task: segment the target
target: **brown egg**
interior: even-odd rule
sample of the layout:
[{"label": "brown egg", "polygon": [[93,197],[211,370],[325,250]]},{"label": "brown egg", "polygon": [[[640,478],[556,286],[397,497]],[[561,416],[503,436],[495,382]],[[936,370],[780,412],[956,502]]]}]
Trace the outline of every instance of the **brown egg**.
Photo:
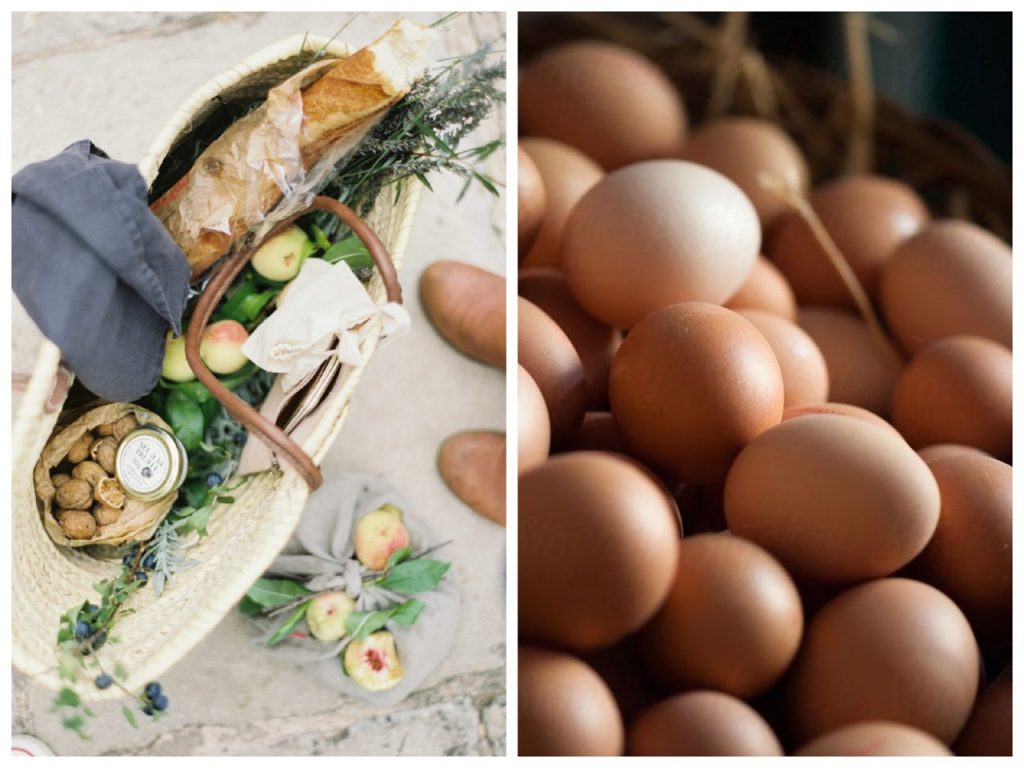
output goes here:
[{"label": "brown egg", "polygon": [[828,372],[824,358],[814,342],[800,327],[791,322],[771,314],[755,310],[740,310],[739,313],[753,324],[768,342],[776,356],[782,374],[784,390],[784,407],[823,403],[829,399]]},{"label": "brown egg", "polygon": [[523,262],[523,267],[538,266],[550,266],[559,267],[561,263],[560,246],[562,231],[572,209],[581,197],[604,176],[604,172],[595,162],[579,151],[565,144],[550,139],[526,137],[520,140],[519,146],[534,161],[545,190],[545,205],[544,216],[535,240]]},{"label": "brown egg", "polygon": [[613,415],[609,412],[592,411],[586,413],[577,435],[573,450],[595,450],[630,455],[630,451],[615,423]]},{"label": "brown egg", "polygon": [[907,350],[914,353],[941,337],[962,334],[982,336],[1012,347],[1012,260],[1010,248],[995,236],[972,223],[954,220],[941,220],[932,223],[899,247],[887,263],[881,278],[880,299],[882,310],[893,334]]},{"label": "brown egg", "polygon": [[647,709],[629,726],[627,740],[627,755],[636,756],[782,756],[782,748],[773,731],[758,713],[742,701],[726,694],[715,691],[693,691],[668,698]]},{"label": "brown egg", "polygon": [[898,723],[875,721],[869,721],[841,727],[815,739],[798,750],[795,756],[951,756],[949,749],[934,737],[917,729]]},{"label": "brown egg", "polygon": [[517,153],[518,171],[518,196],[517,200],[518,220],[518,251],[520,259],[528,252],[534,241],[538,232],[544,215],[545,203],[545,194],[542,177],[531,158],[520,146]]},{"label": "brown egg", "polygon": [[803,155],[789,136],[774,123],[763,119],[747,117],[729,117],[708,122],[690,136],[683,151],[682,158],[708,166],[733,180],[752,201],[765,231],[791,209],[778,195],[763,188],[759,182],[760,177],[765,174],[776,178],[805,196],[809,185],[809,171]]},{"label": "brown egg", "polygon": [[[920,230],[930,218],[926,206],[911,188],[899,181],[872,175],[852,175],[829,181],[815,189],[809,202],[870,297],[875,295],[882,268],[896,247]],[[780,222],[767,242],[766,255],[776,263],[791,285],[799,302],[853,308],[854,303],[834,266],[813,235],[809,227],[797,213],[789,213]]]},{"label": "brown egg", "polygon": [[522,366],[517,366],[518,370],[518,471],[521,473],[541,464],[547,459],[550,449],[550,424],[547,408],[541,392],[534,381]]},{"label": "brown egg", "polygon": [[571,655],[531,646],[519,646],[518,720],[519,754],[525,756],[586,756],[619,755],[623,752],[623,724],[611,692],[596,672],[583,662]]},{"label": "brown egg", "polygon": [[976,696],[980,661],[977,646],[967,620],[951,600],[929,585],[906,579],[892,578],[873,581],[848,590],[828,603],[808,624],[805,640],[790,677],[789,693],[791,721],[799,740],[808,740],[850,724],[874,719],[906,724],[929,733],[949,745],[966,721]]},{"label": "brown egg", "polygon": [[805,416],[787,421],[761,434],[738,455],[725,483],[725,512],[730,531],[762,545],[777,557],[797,579],[836,584],[889,575],[905,565],[922,551],[937,526],[940,503],[938,488],[929,468],[914,451],[891,431],[854,417],[822,414]]},{"label": "brown egg", "polygon": [[829,397],[834,402],[856,405],[883,416],[888,415],[892,392],[902,365],[895,352],[874,335],[860,318],[848,312],[821,307],[799,307],[798,323],[817,345],[825,360],[829,377]]},{"label": "brown egg", "polygon": [[678,553],[679,526],[675,506],[663,488],[630,459],[601,452],[575,452],[553,457],[547,463],[519,476],[519,625],[522,636],[580,651],[612,645],[645,624],[654,614],[671,587]]},{"label": "brown egg", "polygon": [[938,460],[953,456],[958,456],[966,454],[978,456],[988,456],[990,455],[974,447],[951,443],[939,443],[922,448],[917,451],[918,455],[929,464]]},{"label": "brown egg", "polygon": [[552,447],[571,443],[585,411],[586,391],[583,365],[569,338],[547,314],[525,299],[518,298],[518,361],[534,380],[543,395],[550,419]]},{"label": "brown egg", "polygon": [[719,304],[734,294],[745,281],[757,257],[760,240],[760,226],[752,205],[734,183],[716,172],[692,163],[674,160],[641,162],[608,175],[583,196],[571,213],[562,236],[562,267],[571,293],[588,312],[609,325],[629,329],[648,313],[677,302],[702,301]]},{"label": "brown egg", "polygon": [[606,42],[580,41],[551,48],[527,63],[519,74],[519,117],[521,134],[550,137],[578,148],[608,170],[647,159],[678,156],[686,139],[687,119],[685,108],[676,88],[658,67],[641,55],[627,48]]},{"label": "brown egg", "polygon": [[1012,708],[1012,670],[1008,668],[986,687],[977,700],[970,718],[958,737],[953,748],[958,756],[1012,756],[1013,727]]},{"label": "brown egg", "polygon": [[957,443],[978,448],[997,458],[1009,459],[1012,449],[1012,354],[1008,349],[993,341],[979,337],[951,336],[936,341],[915,356],[900,375],[892,396],[892,422],[912,447],[919,448],[938,443]]},{"label": "brown egg", "polygon": [[603,324],[584,311],[571,295],[560,272],[552,268],[535,268],[521,271],[518,285],[519,295],[536,305],[551,317],[567,335],[578,353],[583,364],[587,391],[587,408],[592,409],[603,409],[608,407],[607,387],[609,371],[613,357],[622,340],[621,330]]},{"label": "brown egg", "polygon": [[734,310],[753,309],[769,312],[791,321],[795,321],[797,316],[797,307],[795,297],[790,286],[774,264],[763,257],[758,256],[746,280],[726,303],[726,307]]},{"label": "brown egg", "polygon": [[894,434],[903,437],[889,422],[872,412],[860,407],[844,403],[828,402],[817,404],[793,407],[784,409],[782,421],[787,421],[801,416],[827,414],[850,416],[864,420],[889,430]]},{"label": "brown egg", "polygon": [[771,555],[753,543],[729,534],[705,534],[687,538],[679,543],[679,558],[674,583],[664,604],[639,638],[647,665],[663,684],[676,689],[711,688],[746,700],[766,691],[783,674],[798,650],[803,624],[800,596],[789,575]]},{"label": "brown egg", "polygon": [[783,408],[783,388],[781,371],[769,344],[751,323],[733,311],[709,304],[687,303],[667,307],[646,317],[628,334],[613,362],[610,379],[610,398],[616,423],[633,452],[651,466],[685,483],[713,483],[723,480],[735,456],[749,441],[780,420]]},{"label": "brown egg", "polygon": [[957,603],[980,635],[1010,638],[1012,617],[1012,467],[1000,461],[983,455],[960,454],[934,461],[929,466],[938,483],[941,499],[941,508],[938,526],[926,548],[913,563],[914,575],[938,588]]},{"label": "brown egg", "polygon": [[644,668],[640,655],[631,638],[627,638],[614,646],[581,654],[581,658],[599,674],[611,691],[624,721],[628,723],[640,712],[656,702],[662,695]]}]

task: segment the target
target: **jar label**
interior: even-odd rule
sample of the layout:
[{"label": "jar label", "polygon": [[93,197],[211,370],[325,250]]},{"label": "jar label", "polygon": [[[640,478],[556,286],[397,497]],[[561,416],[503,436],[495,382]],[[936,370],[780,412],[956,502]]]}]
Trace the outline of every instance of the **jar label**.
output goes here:
[{"label": "jar label", "polygon": [[149,494],[155,491],[165,483],[170,471],[168,451],[163,442],[156,437],[148,435],[137,435],[131,437],[129,442],[122,446],[118,469],[118,475],[123,487],[130,493],[141,494]]}]

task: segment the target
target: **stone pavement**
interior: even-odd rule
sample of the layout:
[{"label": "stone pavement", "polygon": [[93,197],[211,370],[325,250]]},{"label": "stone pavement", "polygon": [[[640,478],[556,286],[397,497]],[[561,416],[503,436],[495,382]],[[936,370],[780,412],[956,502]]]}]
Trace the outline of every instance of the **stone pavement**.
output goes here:
[{"label": "stone pavement", "polygon": [[[446,490],[435,469],[436,448],[447,435],[466,428],[505,428],[504,375],[457,355],[433,332],[419,305],[416,288],[421,271],[434,259],[449,258],[472,262],[496,272],[504,272],[505,203],[474,187],[456,206],[461,181],[437,177],[421,200],[402,276],[414,329],[376,354],[356,393],[341,437],[324,461],[324,474],[353,471],[376,474],[392,480],[436,529],[455,541],[446,552],[462,591],[460,627],[454,651],[417,693],[393,709],[381,710],[339,695],[297,664],[277,660],[252,643],[242,618],[231,614],[161,680],[173,703],[166,717],[133,730],[121,717],[118,703],[97,704],[89,742],[63,731],[50,706],[53,693],[16,672],[13,676],[13,731],[32,733],[50,744],[58,754],[179,755],[354,755],[505,754],[505,530],[475,515]],[[67,15],[36,13],[13,16],[13,169],[54,154],[76,139],[89,137],[115,158],[136,162],[183,99],[209,77],[278,39],[306,30],[330,36],[349,20],[342,39],[360,46],[388,27],[395,14],[170,14],[120,13]],[[438,56],[467,52],[503,34],[502,14],[469,14],[449,22]],[[13,366],[16,373],[29,367],[35,337],[15,313]],[[493,177],[504,180],[504,154],[497,153],[485,168]],[[481,142],[498,135],[504,125],[503,112],[484,128]],[[442,14],[410,14],[419,21],[431,21]]]}]

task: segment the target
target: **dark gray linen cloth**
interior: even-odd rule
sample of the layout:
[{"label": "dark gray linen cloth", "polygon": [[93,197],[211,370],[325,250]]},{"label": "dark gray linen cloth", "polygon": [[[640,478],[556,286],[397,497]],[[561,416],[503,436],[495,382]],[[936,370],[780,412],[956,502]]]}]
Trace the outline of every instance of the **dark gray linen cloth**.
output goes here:
[{"label": "dark gray linen cloth", "polygon": [[[267,650],[283,660],[313,664],[318,678],[342,693],[380,707],[393,706],[415,691],[448,655],[454,643],[459,618],[460,598],[452,567],[434,591],[402,596],[384,589],[363,587],[362,578],[368,571],[354,558],[353,531],[360,517],[388,503],[402,509],[413,555],[443,542],[389,482],[373,476],[349,474],[329,478],[310,498],[292,537],[267,571],[267,576],[297,579],[313,590],[335,589],[347,592],[356,602],[357,611],[381,610],[412,597],[424,602],[425,608],[411,627],[390,622],[384,627],[395,636],[397,652],[405,673],[402,680],[390,690],[373,692],[361,688],[343,673],[340,655],[348,639],[326,644],[313,638],[289,638]],[[272,634],[282,617],[275,620],[252,619],[259,634],[253,639],[261,643]],[[427,556],[433,559],[448,560],[444,546]],[[303,620],[298,629],[309,631]]]},{"label": "dark gray linen cloth", "polygon": [[50,159],[26,166],[12,178],[12,280],[14,292],[42,333],[59,347],[66,364],[89,390],[110,401],[134,401],[152,391],[161,373],[165,336],[170,327],[178,335],[189,292],[189,266],[185,256],[147,205],[147,185],[135,165],[112,160],[89,140],[81,140]]}]

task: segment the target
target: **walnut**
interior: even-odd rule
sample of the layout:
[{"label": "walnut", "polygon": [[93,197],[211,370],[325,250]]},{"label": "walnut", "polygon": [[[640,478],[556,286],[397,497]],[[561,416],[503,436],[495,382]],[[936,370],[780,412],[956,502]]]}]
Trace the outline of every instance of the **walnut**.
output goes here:
[{"label": "walnut", "polygon": [[109,436],[95,440],[90,449],[90,454],[95,462],[97,462],[104,471],[109,474],[113,474],[115,470],[115,461],[118,443],[114,437]]},{"label": "walnut", "polygon": [[114,432],[114,426],[116,422],[111,422],[109,423],[101,424],[94,428],[93,430],[98,437],[102,437],[113,436]]},{"label": "walnut", "polygon": [[59,509],[57,515],[57,519],[65,535],[70,539],[83,540],[90,539],[94,536],[97,526],[96,520],[88,511],[75,509]]},{"label": "walnut", "polygon": [[117,420],[113,425],[113,429],[112,436],[119,442],[130,432],[138,426],[138,420],[134,414],[130,413]]},{"label": "walnut", "polygon": [[96,521],[101,526],[105,526],[117,522],[122,513],[121,509],[101,503],[93,505],[92,514]]},{"label": "walnut", "polygon": [[51,476],[51,481],[54,487],[57,488],[67,481],[72,478],[67,474],[59,473]]},{"label": "walnut", "polygon": [[93,495],[96,501],[102,504],[120,509],[125,505],[125,495],[123,490],[116,479],[107,477],[97,481]]},{"label": "walnut", "polygon": [[76,464],[88,458],[92,442],[93,442],[93,437],[89,432],[85,432],[71,447],[66,458],[72,463]]},{"label": "walnut", "polygon": [[83,479],[90,483],[94,487],[99,480],[109,476],[98,463],[89,460],[85,460],[76,465],[72,472],[72,477]]},{"label": "walnut", "polygon": [[74,478],[66,481],[56,490],[55,499],[57,505],[67,510],[88,510],[92,504],[93,496],[93,490],[88,481],[78,478]]}]

